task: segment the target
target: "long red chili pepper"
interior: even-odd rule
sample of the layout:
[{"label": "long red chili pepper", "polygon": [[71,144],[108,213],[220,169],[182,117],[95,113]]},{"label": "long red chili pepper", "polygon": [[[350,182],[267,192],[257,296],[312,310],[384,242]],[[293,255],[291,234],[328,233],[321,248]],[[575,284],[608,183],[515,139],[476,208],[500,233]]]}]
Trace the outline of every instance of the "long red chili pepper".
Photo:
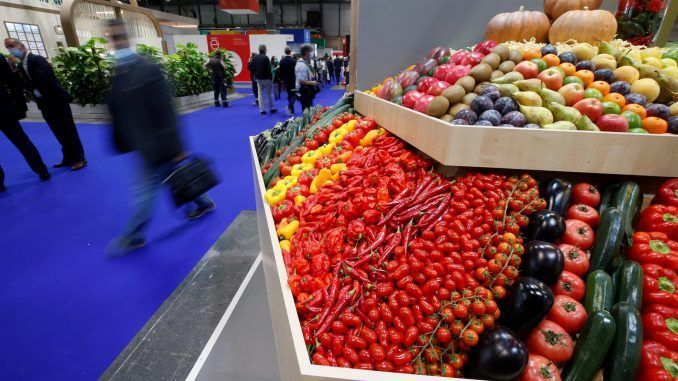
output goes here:
[{"label": "long red chili pepper", "polygon": [[390,239],[388,244],[382,248],[383,250],[376,267],[380,267],[381,265],[385,260],[388,256],[402,240],[402,234],[399,230],[397,232],[393,234],[391,239]]},{"label": "long red chili pepper", "polygon": [[410,238],[411,233],[412,235],[413,225],[412,221],[410,221],[406,226],[403,232],[403,244],[405,256],[407,254]]},{"label": "long red chili pepper", "polygon": [[325,314],[325,319],[322,319],[317,322],[317,326],[320,326],[316,331],[315,336],[317,337],[328,329],[332,323],[343,309],[347,306],[353,295],[356,291],[355,289],[351,290],[351,285],[347,285],[342,288],[339,294],[339,298],[336,304],[330,309],[328,309],[329,313]]},{"label": "long red chili pepper", "polygon": [[441,200],[438,205],[434,212],[423,217],[419,222],[417,226],[421,228],[426,226],[430,223],[434,221],[440,216],[441,216],[446,207],[449,207],[449,202],[450,196],[446,194]]}]

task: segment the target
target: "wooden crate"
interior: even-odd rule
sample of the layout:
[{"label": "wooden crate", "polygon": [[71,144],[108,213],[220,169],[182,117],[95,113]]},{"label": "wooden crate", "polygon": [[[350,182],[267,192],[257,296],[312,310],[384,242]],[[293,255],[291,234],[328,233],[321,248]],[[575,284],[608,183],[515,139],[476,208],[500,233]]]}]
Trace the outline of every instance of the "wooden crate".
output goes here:
[{"label": "wooden crate", "polygon": [[463,380],[458,378],[445,378],[441,377],[409,375],[386,372],[371,371],[312,365],[308,356],[294,302],[293,296],[287,282],[287,274],[278,242],[275,226],[270,209],[267,204],[264,197],[266,189],[262,177],[254,143],[254,136],[250,140],[253,166],[256,204],[260,242],[267,288],[268,301],[270,309],[279,368],[282,381],[337,381],[341,380],[352,381],[424,381]]},{"label": "wooden crate", "polygon": [[625,133],[545,130],[475,126],[457,126],[364,93],[355,91],[355,108],[360,114],[374,118],[377,123],[442,164],[448,166],[457,166],[584,173],[666,177],[678,177],[678,135],[642,135]]}]

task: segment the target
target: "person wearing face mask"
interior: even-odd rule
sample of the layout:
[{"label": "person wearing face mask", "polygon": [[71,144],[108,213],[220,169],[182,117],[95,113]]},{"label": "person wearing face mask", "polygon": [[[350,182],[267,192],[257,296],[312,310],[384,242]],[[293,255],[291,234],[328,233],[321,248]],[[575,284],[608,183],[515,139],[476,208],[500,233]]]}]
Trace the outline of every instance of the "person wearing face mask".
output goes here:
[{"label": "person wearing face mask", "polygon": [[[123,21],[111,20],[108,25],[109,37],[115,48],[114,58],[115,65],[109,102],[109,109],[112,117],[113,137],[115,148],[122,153],[138,151],[141,160],[139,178],[132,191],[134,213],[120,236],[109,245],[109,253],[122,254],[141,247],[145,245],[145,235],[160,189],[179,163],[185,160],[188,156],[181,139],[177,117],[172,106],[172,98],[169,87],[164,77],[160,66],[145,59],[133,52],[130,48],[127,34]],[[186,214],[186,218],[190,220],[199,218],[215,209],[216,205],[206,193],[194,200],[195,208]]]},{"label": "person wearing face mask", "polygon": [[77,129],[75,125],[70,107],[71,96],[59,84],[52,68],[44,57],[30,53],[21,41],[8,37],[4,42],[15,63],[15,72],[22,80],[25,85],[35,96],[35,100],[47,124],[61,145],[63,158],[59,164],[54,165],[54,168],[69,167],[73,170],[80,170],[87,165],[83,147]]}]

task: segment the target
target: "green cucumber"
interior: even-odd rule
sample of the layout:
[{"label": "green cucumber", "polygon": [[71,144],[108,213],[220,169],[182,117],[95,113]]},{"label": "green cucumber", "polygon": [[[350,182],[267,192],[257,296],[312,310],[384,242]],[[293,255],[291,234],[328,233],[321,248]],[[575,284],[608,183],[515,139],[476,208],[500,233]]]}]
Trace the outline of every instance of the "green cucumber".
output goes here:
[{"label": "green cucumber", "polygon": [[612,262],[608,269],[608,274],[610,274],[612,280],[613,290],[613,296],[614,296],[618,286],[620,277],[621,269],[625,261],[624,257],[622,255],[618,255],[614,257]]},{"label": "green cucumber", "polygon": [[590,258],[590,272],[598,270],[608,270],[613,258],[618,254],[624,234],[623,214],[616,207],[607,207],[604,211],[601,217]]},{"label": "green cucumber", "polygon": [[639,263],[634,261],[626,260],[619,271],[617,287],[615,289],[615,303],[626,302],[635,308],[640,309],[642,304],[643,285],[642,287],[643,271]]},{"label": "green cucumber", "polygon": [[590,314],[597,310],[604,310],[609,311],[612,306],[614,298],[614,292],[612,280],[609,274],[602,270],[596,270],[598,271],[591,272],[586,279],[586,293],[584,301],[584,306],[588,314]]},{"label": "green cucumber", "polygon": [[639,185],[636,183],[631,181],[627,181],[622,183],[615,193],[610,204],[610,207],[615,207],[621,211],[624,217],[625,245],[630,246],[632,242],[634,220],[634,216],[637,209],[637,204],[641,195]]},{"label": "green cucumber", "polygon": [[602,310],[598,310],[589,315],[582,331],[579,336],[575,345],[573,356],[566,365],[561,375],[562,381],[591,381],[595,375],[602,366],[607,352],[611,345],[616,333],[616,324],[609,312]]},{"label": "green cucumber", "polygon": [[614,196],[619,188],[621,187],[621,183],[613,182],[615,183],[610,183],[606,185],[601,195],[601,200],[599,208],[599,214],[602,215],[605,210],[609,207],[612,201]]},{"label": "green cucumber", "polygon": [[639,368],[643,335],[642,329],[643,327],[639,310],[630,304],[625,302],[621,302],[614,305],[612,308],[611,314],[616,324],[616,332],[605,361],[604,376],[604,380],[625,381],[634,381]]}]

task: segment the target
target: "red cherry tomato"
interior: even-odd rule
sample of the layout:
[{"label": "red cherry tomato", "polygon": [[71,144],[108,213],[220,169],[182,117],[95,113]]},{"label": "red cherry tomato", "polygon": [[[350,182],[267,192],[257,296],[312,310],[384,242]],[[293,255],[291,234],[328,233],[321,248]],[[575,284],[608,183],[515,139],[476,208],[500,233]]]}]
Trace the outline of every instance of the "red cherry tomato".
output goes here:
[{"label": "red cherry tomato", "polygon": [[538,354],[531,353],[529,354],[528,363],[523,371],[517,381],[561,381],[560,373],[555,363],[548,359]]},{"label": "red cherry tomato", "polygon": [[547,318],[548,319],[559,325],[570,334],[575,334],[580,332],[586,322],[587,316],[586,312],[582,304],[568,296],[562,295],[557,295],[554,299],[554,304]]},{"label": "red cherry tomato", "polygon": [[590,227],[595,229],[599,222],[600,218],[598,211],[593,207],[589,206],[585,204],[577,204],[571,206],[568,210],[565,215],[566,219],[574,219],[582,221],[588,224]]},{"label": "red cherry tomato", "polygon": [[565,261],[564,270],[571,272],[579,276],[584,276],[587,272],[590,266],[589,258],[585,252],[578,248],[572,245],[564,243],[562,243],[557,246],[563,252]]},{"label": "red cherry tomato", "polygon": [[582,221],[573,219],[568,219],[566,222],[566,228],[565,232],[561,238],[562,242],[576,246],[583,250],[588,250],[593,245],[594,239],[594,231],[588,224]]},{"label": "red cherry tomato", "polygon": [[580,302],[583,300],[585,293],[585,285],[582,279],[576,275],[568,271],[563,271],[557,283],[552,288],[554,295],[564,295],[569,296],[575,300]]},{"label": "red cherry tomato", "polygon": [[577,204],[582,203],[590,206],[596,208],[600,203],[600,194],[596,187],[590,184],[586,183],[580,183],[573,186],[572,201],[573,204]]},{"label": "red cherry tomato", "polygon": [[530,352],[540,355],[556,363],[563,363],[569,360],[573,353],[574,348],[574,344],[569,334],[559,325],[549,320],[543,320],[537,327],[532,330],[527,339],[526,344]]}]

